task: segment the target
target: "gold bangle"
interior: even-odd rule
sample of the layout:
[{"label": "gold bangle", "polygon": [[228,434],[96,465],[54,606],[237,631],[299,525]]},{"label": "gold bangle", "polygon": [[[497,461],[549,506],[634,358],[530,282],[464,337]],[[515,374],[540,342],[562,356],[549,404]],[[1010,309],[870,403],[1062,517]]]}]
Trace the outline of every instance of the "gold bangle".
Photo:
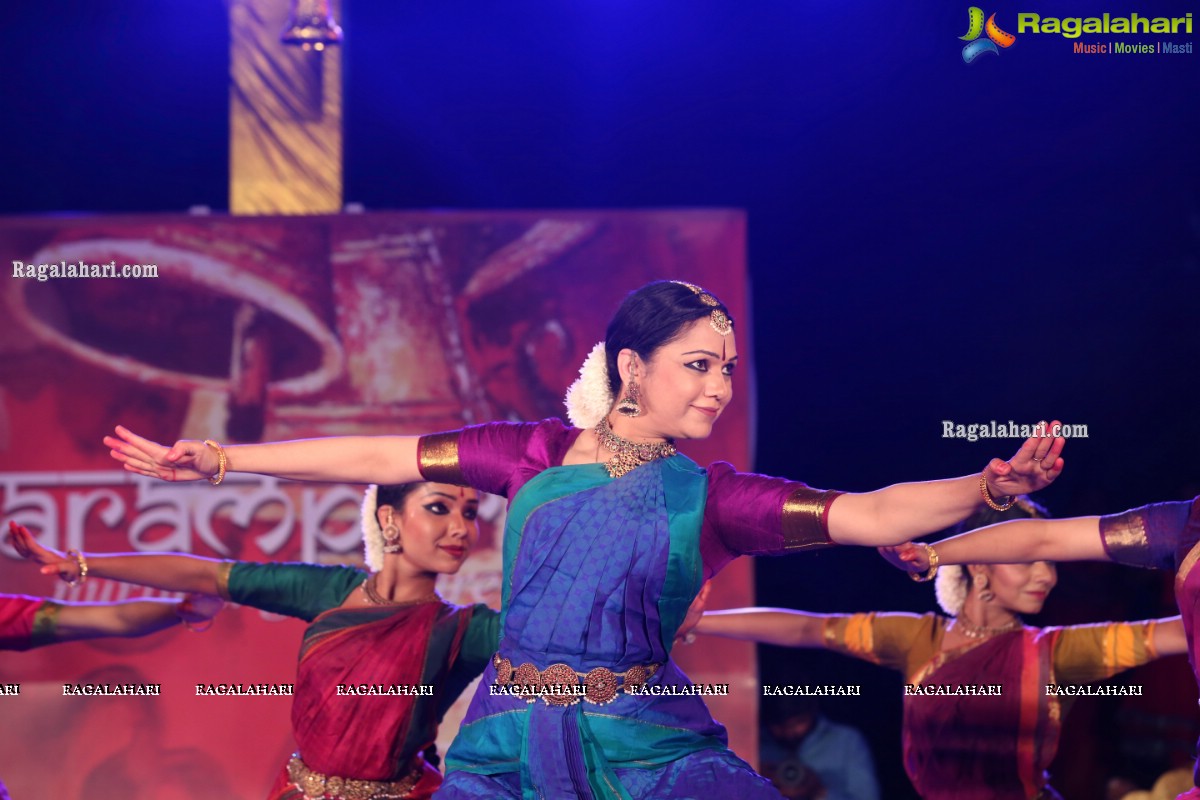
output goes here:
[{"label": "gold bangle", "polygon": [[214,486],[220,485],[225,476],[227,467],[227,457],[224,449],[222,445],[214,440],[208,439],[204,440],[205,445],[212,448],[216,451],[219,460],[217,474],[207,477],[210,484]]},{"label": "gold bangle", "polygon": [[79,570],[79,575],[73,579],[64,577],[62,578],[68,585],[73,587],[80,586],[87,581],[88,567],[85,556],[79,550],[71,549],[66,552],[67,557],[74,560]]},{"label": "gold bangle", "polygon": [[929,566],[924,573],[909,573],[910,578],[914,581],[919,582],[927,582],[933,580],[937,573],[939,564],[939,558],[937,553],[933,546],[928,544],[924,544],[927,558],[929,562]]},{"label": "gold bangle", "polygon": [[1003,505],[997,504],[991,495],[987,485],[985,473],[981,473],[980,478],[980,492],[987,506],[993,510],[1000,512],[1009,510],[1014,505],[1014,497],[1010,495],[1006,497],[1006,501]]}]

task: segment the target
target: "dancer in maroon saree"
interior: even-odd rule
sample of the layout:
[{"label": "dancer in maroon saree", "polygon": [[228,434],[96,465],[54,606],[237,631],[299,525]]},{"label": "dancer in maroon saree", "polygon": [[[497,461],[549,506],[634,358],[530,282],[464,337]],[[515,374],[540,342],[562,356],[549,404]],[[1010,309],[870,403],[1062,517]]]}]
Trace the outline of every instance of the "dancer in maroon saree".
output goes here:
[{"label": "dancer in maroon saree", "polygon": [[[376,794],[386,791],[412,798],[426,798],[441,784],[440,774],[421,754],[436,738],[437,723],[447,708],[482,668],[495,644],[490,626],[470,625],[477,612],[484,621],[491,616],[485,611],[430,600],[366,608],[338,607],[317,613],[306,631],[299,657],[292,714],[293,732],[299,748],[269,795],[274,800],[321,797],[328,791],[353,797],[356,787],[371,785]],[[272,604],[274,610],[306,618],[315,608],[304,602]],[[231,576],[231,597],[245,593],[248,580]],[[275,590],[276,582],[259,580],[255,592]],[[384,693],[348,697],[345,691]],[[307,592],[318,584],[300,579]]]},{"label": "dancer in maroon saree", "polygon": [[[1190,501],[1160,503],[1140,507],[1119,514],[1051,520],[1037,519],[1003,522],[931,545],[911,544],[889,549],[885,554],[902,569],[927,576],[937,572],[940,565],[971,563],[1002,563],[1045,560],[1070,561],[1086,560],[1109,561],[1134,566],[1176,570],[1175,591],[1186,633],[1188,658],[1200,682],[1200,647],[1196,630],[1200,616],[1200,570],[1194,569],[1200,558],[1200,496]],[[1179,797],[1200,800],[1200,764],[1194,777],[1197,787]]]},{"label": "dancer in maroon saree", "polygon": [[[1027,627],[1019,615],[1038,613],[1057,580],[1053,563],[1038,563],[943,568],[937,576],[937,599],[947,615],[893,613],[819,614],[779,609],[744,609],[704,614],[694,632],[787,646],[827,648],[901,671],[906,683],[902,736],[905,769],[919,795],[927,800],[1044,800],[1057,797],[1046,772],[1057,751],[1061,723],[1069,699],[1046,691],[1047,685],[1077,685],[1098,681],[1161,656],[1186,653],[1184,630],[1180,617],[1131,623],[1117,622],[1050,628]],[[987,509],[963,524],[968,529],[1008,519],[1045,515],[1042,509],[1020,497],[1012,510],[1001,514]]]},{"label": "dancer in maroon saree", "polygon": [[[337,797],[428,799],[441,782],[441,774],[425,757],[444,711],[482,670],[497,644],[496,614],[485,606],[461,607],[445,603],[434,591],[435,576],[458,571],[478,536],[475,520],[479,498],[473,490],[433,482],[369,488],[364,504],[363,527],[369,573],[357,568],[221,561],[183,555],[86,555],[92,574],[170,590],[209,591],[237,603],[307,620],[297,671],[292,712],[293,733],[300,749],[278,775],[269,800]],[[40,546],[21,528],[14,535],[14,545],[44,565],[41,571],[74,577],[74,562]]]}]

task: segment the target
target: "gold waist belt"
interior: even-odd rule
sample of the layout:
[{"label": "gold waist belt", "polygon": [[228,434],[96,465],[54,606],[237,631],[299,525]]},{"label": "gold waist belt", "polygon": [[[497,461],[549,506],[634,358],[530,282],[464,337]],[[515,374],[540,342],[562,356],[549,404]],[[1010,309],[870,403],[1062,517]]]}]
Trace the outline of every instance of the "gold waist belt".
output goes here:
[{"label": "gold waist belt", "polygon": [[658,671],[660,664],[636,665],[622,672],[616,672],[604,667],[596,667],[586,673],[578,672],[564,663],[555,663],[543,670],[528,662],[514,668],[511,661],[497,653],[492,661],[497,673],[495,686],[512,687],[512,693],[532,704],[539,697],[548,704],[566,706],[578,703],[581,699],[591,704],[602,705],[613,701],[621,690],[632,693]]},{"label": "gold waist belt", "polygon": [[286,765],[289,779],[309,800],[400,800],[407,798],[424,773],[424,762],[419,756],[414,758],[405,777],[396,781],[377,781],[353,779],[326,775],[310,769],[301,758],[299,753],[295,753]]}]

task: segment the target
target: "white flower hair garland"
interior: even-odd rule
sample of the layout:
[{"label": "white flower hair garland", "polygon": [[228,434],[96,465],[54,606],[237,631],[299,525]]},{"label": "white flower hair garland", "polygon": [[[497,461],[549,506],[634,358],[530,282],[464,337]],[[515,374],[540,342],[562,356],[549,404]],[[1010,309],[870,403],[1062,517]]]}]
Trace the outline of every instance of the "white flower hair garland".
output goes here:
[{"label": "white flower hair garland", "polygon": [[935,594],[938,603],[945,613],[951,616],[958,616],[964,606],[968,591],[968,584],[966,567],[961,565],[942,565],[935,579]]},{"label": "white flower hair garland", "polygon": [[594,428],[612,408],[613,398],[609,386],[606,361],[605,342],[599,342],[593,348],[581,367],[579,373],[580,377],[568,388],[565,399],[568,419],[573,426],[585,429]]},{"label": "white flower hair garland", "polygon": [[361,511],[361,525],[364,547],[364,559],[371,573],[378,572],[382,569],[384,561],[383,545],[384,546],[382,529],[379,525],[376,513],[378,505],[377,501],[378,485],[370,484],[365,491]]}]

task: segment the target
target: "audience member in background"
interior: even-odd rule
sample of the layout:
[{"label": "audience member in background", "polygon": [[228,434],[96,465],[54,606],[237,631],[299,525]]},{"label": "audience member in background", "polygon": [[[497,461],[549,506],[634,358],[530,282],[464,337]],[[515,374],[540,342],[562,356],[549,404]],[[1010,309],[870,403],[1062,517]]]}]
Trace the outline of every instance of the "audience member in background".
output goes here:
[{"label": "audience member in background", "polygon": [[763,704],[763,725],[760,734],[760,770],[788,800],[879,800],[880,793],[870,749],[864,736],[851,726],[833,722],[822,714],[816,697],[806,696],[768,697]]}]

